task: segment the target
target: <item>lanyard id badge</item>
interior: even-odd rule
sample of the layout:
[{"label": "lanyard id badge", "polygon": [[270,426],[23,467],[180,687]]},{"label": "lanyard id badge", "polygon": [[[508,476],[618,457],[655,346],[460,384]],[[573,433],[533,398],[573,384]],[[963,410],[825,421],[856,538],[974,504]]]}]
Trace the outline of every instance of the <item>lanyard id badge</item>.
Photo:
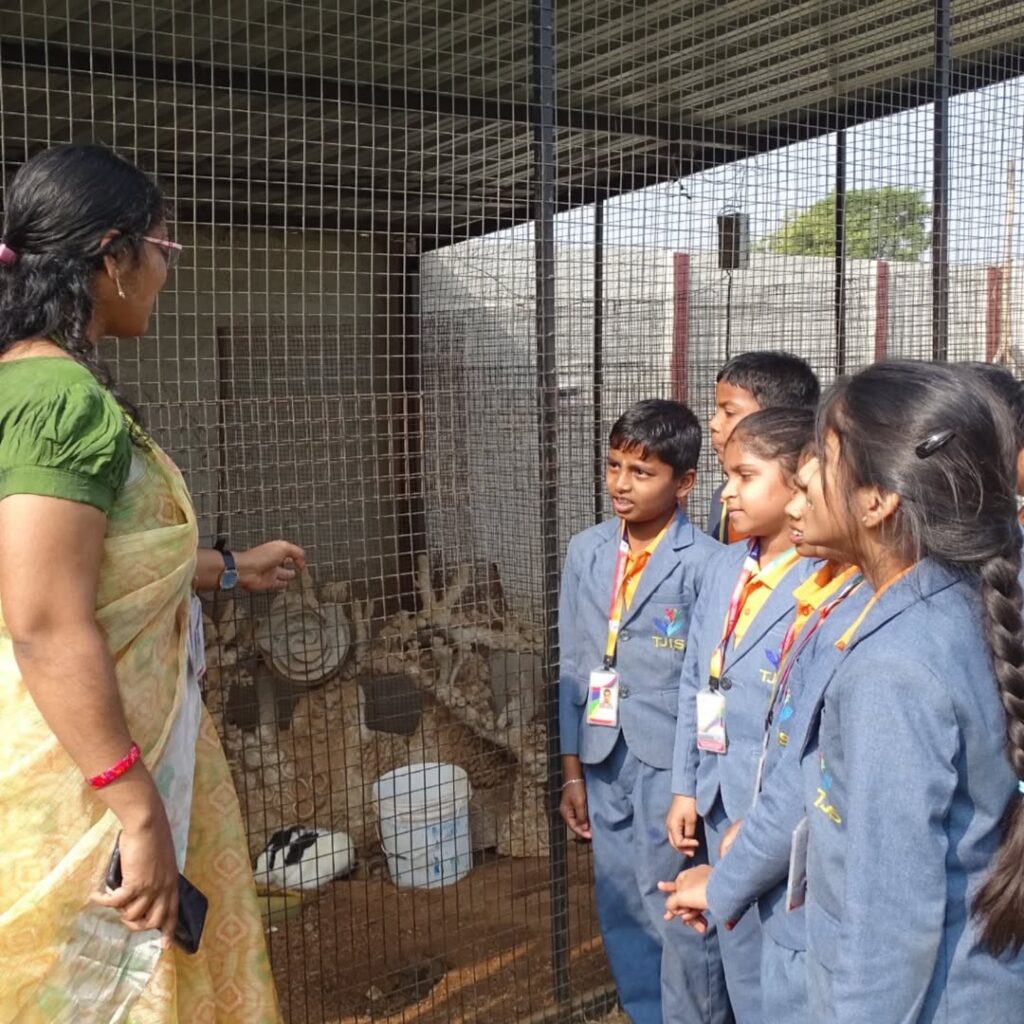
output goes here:
[{"label": "lanyard id badge", "polygon": [[193,594],[190,600],[187,645],[187,652],[188,660],[196,679],[200,679],[206,673],[206,667],[203,610],[201,600]]},{"label": "lanyard id badge", "polygon": [[708,685],[696,695],[697,749],[708,753],[725,754],[727,750],[725,686],[722,679],[727,646],[738,622],[744,603],[748,583],[758,571],[760,545],[757,540],[751,540],[748,546],[742,569],[730,599],[721,639],[712,653]]},{"label": "lanyard id badge", "polygon": [[807,861],[809,830],[808,820],[805,816],[796,827],[792,836],[786,898],[786,910],[792,912],[805,904],[807,884]]},{"label": "lanyard id badge", "polygon": [[590,672],[586,713],[586,724],[593,726],[618,727],[619,680],[618,673],[613,669],[602,668]]},{"label": "lanyard id badge", "polygon": [[699,750],[709,753],[724,754],[727,749],[726,722],[726,698],[721,689],[708,687],[698,692],[696,696],[697,746]]},{"label": "lanyard id badge", "polygon": [[[633,558],[631,554],[628,533],[623,522],[615,568],[608,618],[605,652],[602,667],[591,672],[589,678],[585,720],[589,726],[617,727],[620,693],[619,674],[614,668],[619,633],[626,606],[626,594],[630,583],[643,572],[651,556],[650,547]],[[668,530],[667,523],[658,539]]]},{"label": "lanyard id badge", "polygon": [[[837,594],[829,601],[818,608],[814,618],[802,623],[795,619],[787,630],[778,654],[779,669],[770,697],[763,729],[762,746],[755,777],[754,800],[755,806],[763,784],[764,772],[773,723],[777,712],[788,701],[790,676],[799,658],[828,618],[842,603],[846,598],[856,591],[863,581],[863,576],[859,570],[851,568],[838,579],[844,584]],[[785,744],[780,732],[780,746]]]}]

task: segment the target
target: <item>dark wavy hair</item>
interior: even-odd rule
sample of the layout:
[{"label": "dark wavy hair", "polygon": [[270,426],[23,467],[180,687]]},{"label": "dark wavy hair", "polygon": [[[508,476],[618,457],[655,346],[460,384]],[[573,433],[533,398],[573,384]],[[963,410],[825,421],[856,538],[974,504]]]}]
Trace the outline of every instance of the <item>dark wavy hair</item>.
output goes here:
[{"label": "dark wavy hair", "polygon": [[773,407],[755,412],[743,418],[734,429],[728,442],[742,445],[743,449],[764,460],[779,462],[785,477],[790,478],[796,474],[803,453],[812,445],[815,434],[815,411],[806,407]]},{"label": "dark wavy hair", "polygon": [[985,382],[1006,405],[1010,412],[1014,422],[1016,443],[1019,450],[1024,450],[1024,388],[1009,369],[1002,365],[978,361],[967,361],[954,365],[958,370],[976,375]]},{"label": "dark wavy hair", "polygon": [[[87,333],[93,314],[93,284],[104,258],[129,252],[136,263],[140,257],[142,237],[165,218],[164,200],[159,188],[145,173],[107,148],[94,145],[61,145],[36,154],[20,168],[9,185],[5,199],[3,242],[17,254],[16,263],[0,266],[0,354],[22,339],[40,337],[51,339],[92,372],[98,381],[115,395],[133,423],[139,423],[138,410],[119,392]],[[113,230],[119,233],[104,246],[103,237]]]},{"label": "dark wavy hair", "polygon": [[[1021,563],[1021,531],[1016,519],[1016,437],[1009,411],[982,376],[945,365],[907,362],[879,363],[838,384],[826,395],[819,413],[819,446],[831,431],[838,440],[842,455],[841,482],[845,491],[872,485],[901,499],[888,527],[887,542],[909,561],[928,557],[978,581],[984,610],[984,628],[1006,717],[1008,758],[1018,779],[1024,781],[1024,631],[1021,588],[1018,579]],[[973,912],[980,922],[982,942],[996,956],[1024,945],[1024,799],[1015,793],[1003,819],[1003,839],[990,874],[974,899]]]}]

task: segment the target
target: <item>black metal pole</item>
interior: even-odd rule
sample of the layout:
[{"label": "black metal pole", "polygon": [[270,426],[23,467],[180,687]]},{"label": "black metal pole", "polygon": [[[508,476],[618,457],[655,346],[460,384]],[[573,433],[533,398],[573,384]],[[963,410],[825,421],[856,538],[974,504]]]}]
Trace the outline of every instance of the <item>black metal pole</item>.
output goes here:
[{"label": "black metal pole", "polygon": [[846,259],[846,208],[847,186],[846,176],[847,158],[847,142],[845,128],[837,131],[837,144],[835,170],[835,191],[836,195],[835,220],[834,314],[835,320],[835,370],[838,377],[846,372],[847,351],[846,322],[847,298],[845,269]]},{"label": "black metal pole", "polygon": [[599,199],[595,205],[594,226],[593,309],[593,369],[592,373],[593,441],[593,475],[594,523],[602,522],[604,499],[604,471],[603,376],[604,279],[604,201]]},{"label": "black metal pole", "polygon": [[935,93],[933,120],[932,271],[932,356],[935,361],[945,361],[948,357],[949,275],[948,248],[949,169],[948,163],[949,129],[949,103],[951,80],[951,0],[936,0],[935,7],[934,61]]},{"label": "black metal pole", "polygon": [[409,249],[404,258],[402,317],[402,387],[404,396],[401,414],[404,425],[400,455],[401,471],[398,484],[398,505],[401,525],[399,534],[407,540],[399,552],[399,573],[403,602],[414,611],[418,591],[415,580],[417,555],[427,551],[427,536],[423,468],[422,347],[420,313],[420,272],[421,258],[418,249]]},{"label": "black metal pole", "polygon": [[725,347],[725,353],[724,358],[726,362],[730,361],[732,354],[731,348],[732,316],[733,274],[732,269],[726,272],[727,279],[726,298]]},{"label": "black metal pole", "polygon": [[557,689],[558,645],[557,603],[559,584],[558,520],[558,388],[556,350],[554,219],[556,207],[554,0],[533,0],[533,183],[536,302],[536,384],[539,439],[539,495],[542,554],[542,604],[545,636],[544,671],[548,686],[548,758],[549,876],[551,907],[553,994],[559,1003],[567,1003],[570,996],[568,874],[566,828],[559,815],[561,776]]}]

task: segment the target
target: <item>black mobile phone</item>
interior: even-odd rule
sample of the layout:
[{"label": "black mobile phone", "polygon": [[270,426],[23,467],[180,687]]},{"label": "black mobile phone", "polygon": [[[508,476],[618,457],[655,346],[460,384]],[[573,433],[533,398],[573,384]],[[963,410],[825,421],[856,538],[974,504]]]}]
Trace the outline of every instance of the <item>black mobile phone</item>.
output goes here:
[{"label": "black mobile phone", "polygon": [[[185,876],[179,873],[178,880],[178,919],[174,935],[174,942],[186,953],[193,954],[198,951],[208,907],[208,901],[204,894],[189,882]],[[118,889],[122,882],[121,864],[119,844],[116,844],[105,877],[105,885],[112,890]]]}]

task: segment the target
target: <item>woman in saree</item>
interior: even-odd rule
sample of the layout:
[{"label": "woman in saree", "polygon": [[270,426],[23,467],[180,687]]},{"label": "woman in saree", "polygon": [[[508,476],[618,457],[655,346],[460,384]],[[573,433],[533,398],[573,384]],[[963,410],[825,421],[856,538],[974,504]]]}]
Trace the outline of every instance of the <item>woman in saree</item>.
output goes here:
[{"label": "woman in saree", "polygon": [[[200,699],[201,615],[193,590],[237,584],[252,591],[282,589],[303,561],[303,550],[280,540],[235,555],[197,549],[196,519],[181,474],[145,432],[132,406],[118,396],[95,351],[100,338],[142,335],[178,244],[168,238],[161,193],[146,175],[108,150],[93,146],[62,146],[40,153],[22,167],[7,190],[0,262],[0,761],[0,1023],[273,1024],[279,1017],[237,798],[217,735]],[[210,900],[202,941],[194,956],[173,945],[179,870]],[[115,891],[102,885],[116,844],[121,852],[122,883]]]}]

